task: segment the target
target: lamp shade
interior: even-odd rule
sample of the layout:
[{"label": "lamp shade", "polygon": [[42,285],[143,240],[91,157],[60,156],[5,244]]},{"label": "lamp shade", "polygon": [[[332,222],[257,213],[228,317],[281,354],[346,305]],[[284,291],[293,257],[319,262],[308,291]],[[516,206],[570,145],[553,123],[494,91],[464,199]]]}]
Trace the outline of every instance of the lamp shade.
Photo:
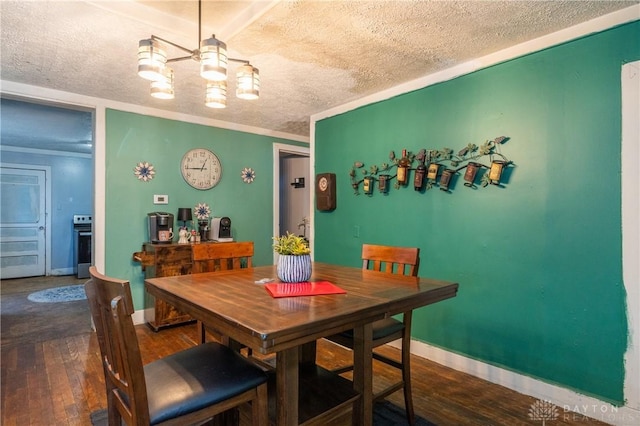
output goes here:
[{"label": "lamp shade", "polygon": [[207,84],[205,106],[213,108],[226,108],[226,98],[227,86],[225,81],[209,81]]},{"label": "lamp shade", "polygon": [[213,81],[223,81],[227,79],[227,64],[228,62],[226,46],[224,42],[218,40],[214,37],[201,41],[200,50],[200,73],[203,78]]},{"label": "lamp shade", "polygon": [[162,73],[165,67],[167,59],[166,51],[158,41],[153,39],[144,39],[139,41],[138,58],[138,75],[145,79],[153,81],[163,80],[164,78]]},{"label": "lamp shade", "polygon": [[180,221],[191,221],[192,219],[192,212],[191,208],[179,208],[178,211],[178,215],[177,220]]},{"label": "lamp shade", "polygon": [[258,99],[260,87],[259,70],[249,64],[240,66],[237,75],[236,96],[241,99],[250,100]]},{"label": "lamp shade", "polygon": [[160,99],[174,99],[174,74],[173,70],[169,67],[165,67],[161,74],[165,77],[161,80],[151,82],[151,96]]}]

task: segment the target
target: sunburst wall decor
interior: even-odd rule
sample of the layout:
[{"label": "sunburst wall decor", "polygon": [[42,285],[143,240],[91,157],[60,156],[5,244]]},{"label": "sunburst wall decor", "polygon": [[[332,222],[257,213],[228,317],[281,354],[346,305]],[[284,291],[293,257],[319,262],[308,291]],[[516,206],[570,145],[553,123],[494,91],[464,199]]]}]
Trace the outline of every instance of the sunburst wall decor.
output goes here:
[{"label": "sunburst wall decor", "polygon": [[252,183],[255,178],[256,174],[254,170],[251,168],[246,168],[246,167],[242,169],[241,174],[242,179],[244,182],[249,184]]},{"label": "sunburst wall decor", "polygon": [[150,163],[146,162],[139,162],[134,169],[134,174],[138,180],[145,182],[152,180],[155,174],[154,166]]},{"label": "sunburst wall decor", "polygon": [[208,220],[211,214],[211,210],[209,206],[205,203],[199,203],[194,207],[194,212],[198,220]]}]

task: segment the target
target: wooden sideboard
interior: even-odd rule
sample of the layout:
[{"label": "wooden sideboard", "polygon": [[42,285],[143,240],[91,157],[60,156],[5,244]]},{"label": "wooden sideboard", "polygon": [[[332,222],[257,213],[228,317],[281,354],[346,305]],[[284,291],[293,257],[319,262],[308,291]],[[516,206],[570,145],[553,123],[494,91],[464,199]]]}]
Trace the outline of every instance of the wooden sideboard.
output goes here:
[{"label": "wooden sideboard", "polygon": [[[133,253],[133,260],[140,263],[145,274],[145,279],[149,278],[173,276],[191,274],[193,266],[193,252],[192,247],[206,245],[224,245],[232,249],[236,247],[240,247],[248,243],[236,242],[205,242],[193,244],[161,244],[143,243],[142,251]],[[173,306],[160,299],[156,298],[145,292],[144,314],[145,320],[152,329],[157,331],[162,328],[186,323],[194,321],[192,317],[180,311]]]}]

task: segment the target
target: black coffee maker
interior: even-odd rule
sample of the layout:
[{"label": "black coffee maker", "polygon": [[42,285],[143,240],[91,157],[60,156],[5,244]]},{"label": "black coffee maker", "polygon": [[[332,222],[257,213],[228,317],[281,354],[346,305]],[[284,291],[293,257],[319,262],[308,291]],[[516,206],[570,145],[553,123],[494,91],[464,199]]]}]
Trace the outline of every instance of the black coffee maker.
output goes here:
[{"label": "black coffee maker", "polygon": [[172,242],[172,238],[166,239],[161,239],[160,236],[161,231],[166,232],[173,233],[174,214],[163,212],[153,212],[148,214],[148,221],[149,239],[151,243],[162,243],[167,244]]}]

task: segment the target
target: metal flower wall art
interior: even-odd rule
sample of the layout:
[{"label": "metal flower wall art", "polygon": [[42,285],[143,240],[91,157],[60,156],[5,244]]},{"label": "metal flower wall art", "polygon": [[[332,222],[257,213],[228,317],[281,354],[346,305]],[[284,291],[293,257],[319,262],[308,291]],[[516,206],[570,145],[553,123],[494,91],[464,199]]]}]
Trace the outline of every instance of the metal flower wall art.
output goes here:
[{"label": "metal flower wall art", "polygon": [[203,203],[199,203],[194,207],[194,212],[198,220],[206,220],[210,217],[211,211],[210,207],[207,204]]},{"label": "metal flower wall art", "polygon": [[[507,159],[500,151],[500,147],[510,139],[505,136],[501,136],[492,140],[488,140],[479,146],[471,142],[456,153],[451,148],[433,149],[420,149],[418,153],[414,154],[406,150],[402,150],[402,155],[399,159],[392,150],[389,155],[389,161],[378,165],[374,164],[366,168],[364,163],[359,161],[354,162],[349,173],[351,180],[351,185],[356,195],[360,195],[360,184],[365,195],[373,195],[376,182],[381,193],[388,193],[391,180],[395,179],[394,188],[399,189],[406,186],[413,186],[415,191],[423,193],[428,190],[436,187],[445,192],[451,192],[457,175],[462,175],[463,185],[470,188],[477,188],[476,183],[479,179],[480,186],[485,187],[489,185],[502,186],[505,180],[505,171],[513,166],[513,162]],[[418,165],[412,166],[417,159]],[[488,159],[488,164],[481,162]],[[358,177],[358,170],[363,178]],[[413,170],[413,177],[409,174]]]},{"label": "metal flower wall art", "polygon": [[241,172],[241,176],[243,181],[248,184],[252,183],[255,178],[256,174],[254,170],[251,168],[243,168]]},{"label": "metal flower wall art", "polygon": [[139,162],[134,169],[134,174],[138,180],[145,182],[152,180],[155,174],[154,166],[150,163],[146,162]]}]

